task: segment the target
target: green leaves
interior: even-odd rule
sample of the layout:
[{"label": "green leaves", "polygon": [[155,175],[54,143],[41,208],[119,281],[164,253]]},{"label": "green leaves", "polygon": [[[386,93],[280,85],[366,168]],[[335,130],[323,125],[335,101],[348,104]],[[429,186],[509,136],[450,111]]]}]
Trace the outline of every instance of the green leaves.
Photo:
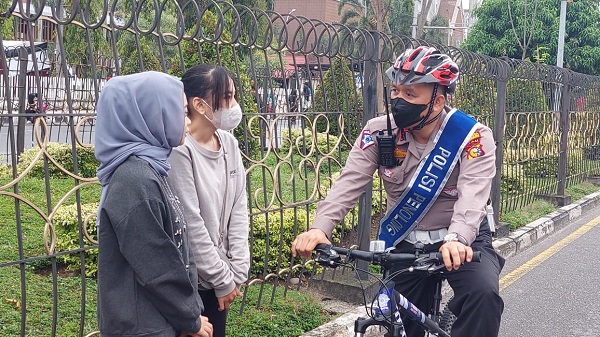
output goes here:
[{"label": "green leaves", "polygon": [[[462,47],[469,50],[495,57],[507,56],[512,58],[535,60],[536,52],[540,47],[546,48],[547,58],[538,59],[538,62],[556,63],[556,58],[558,41],[559,7],[557,1],[551,0],[514,0],[507,2],[503,0],[486,0],[473,11],[478,21],[470,32]],[[596,75],[600,73],[600,37],[600,28],[597,24],[600,20],[599,0],[579,0],[567,5],[567,15],[565,45],[565,66],[577,72]],[[536,1],[538,1],[538,7],[533,18],[534,9]],[[531,43],[527,44],[529,35],[531,35]]]}]

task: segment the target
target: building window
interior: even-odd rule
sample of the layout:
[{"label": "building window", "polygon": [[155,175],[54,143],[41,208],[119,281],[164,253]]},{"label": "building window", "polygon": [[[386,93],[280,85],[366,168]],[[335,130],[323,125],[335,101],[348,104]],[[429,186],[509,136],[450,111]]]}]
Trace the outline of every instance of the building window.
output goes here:
[{"label": "building window", "polygon": [[54,39],[54,35],[56,26],[55,24],[51,22],[46,20],[42,20],[42,40],[45,41],[53,41]]},{"label": "building window", "polygon": [[23,40],[28,39],[28,36],[27,31],[28,33],[27,26],[27,22],[21,19],[22,18],[17,18],[18,25],[17,34],[16,38],[19,39]]}]

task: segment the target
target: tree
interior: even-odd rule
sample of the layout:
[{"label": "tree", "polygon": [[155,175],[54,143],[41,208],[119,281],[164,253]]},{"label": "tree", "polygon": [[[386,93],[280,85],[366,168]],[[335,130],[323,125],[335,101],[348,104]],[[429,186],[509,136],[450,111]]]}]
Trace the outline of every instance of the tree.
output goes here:
[{"label": "tree", "polygon": [[363,6],[363,1],[357,0],[340,0],[338,7],[338,15],[340,15],[340,24],[346,25],[352,27],[356,27],[366,29],[375,29],[376,23],[376,19],[370,2],[365,2]]},{"label": "tree", "polygon": [[[314,94],[315,110],[321,112],[339,112],[339,114],[327,114],[326,118],[322,117],[317,118],[316,123],[316,132],[324,132],[328,129],[329,134],[338,136],[344,134],[348,135],[350,140],[355,134],[350,134],[346,131],[355,132],[361,129],[361,113],[363,108],[362,95],[354,95],[354,78],[352,72],[344,59],[337,57],[333,60],[331,67],[323,74],[323,84],[317,87]],[[343,129],[339,122],[340,114],[343,116]]]},{"label": "tree", "polygon": [[[431,28],[433,29],[428,29],[424,31],[422,38],[426,41],[432,43],[436,43],[444,45],[448,45],[448,30],[436,28]],[[449,20],[446,18],[438,15],[431,20],[430,25],[437,27],[449,27]]]},{"label": "tree", "polygon": [[434,1],[435,0],[423,0],[421,7],[421,11],[419,16],[417,18],[417,24],[415,37],[417,38],[421,38],[423,34],[424,30],[424,27],[427,21],[427,17],[432,5]]},{"label": "tree", "polygon": [[[556,64],[559,15],[560,8],[555,0],[539,0],[534,21],[530,16],[524,17],[526,7],[528,13],[533,13],[535,4],[530,1],[524,6],[526,0],[510,0],[511,11],[509,15],[507,2],[503,0],[486,0],[473,12],[478,20],[461,47],[469,50],[495,57],[507,56],[511,58],[535,60],[536,51],[543,47],[550,57],[545,58],[549,64]],[[568,4],[565,40],[565,67],[575,71],[590,74],[600,74],[600,29],[597,24],[600,20],[600,0],[579,0]],[[524,27],[528,27],[526,33],[526,39],[523,38]],[[516,28],[512,28],[511,17]],[[515,31],[519,39],[515,39]]]},{"label": "tree", "polygon": [[387,15],[390,10],[390,7],[393,0],[372,0],[368,1],[364,0],[340,0],[338,7],[338,15],[341,15],[340,23],[353,27],[356,27],[371,30],[376,30],[382,32],[389,33],[391,32],[389,24],[387,20]]},{"label": "tree", "polygon": [[[111,57],[109,44],[105,36],[103,29],[94,29],[89,31],[74,24],[64,25],[58,25],[58,29],[63,30],[63,42],[66,60],[69,64],[74,65],[79,77],[84,77],[91,76],[88,70],[91,62],[90,58],[96,55],[103,55]],[[74,0],[67,0],[60,3],[65,13],[71,13],[78,3],[79,9],[81,10],[76,19],[78,21],[82,21],[81,17],[82,13],[87,19],[88,23],[95,23],[101,16],[104,9],[103,1],[93,1],[80,3]],[[88,32],[90,36],[90,42],[89,44],[87,36]],[[91,47],[93,54],[89,52]]]},{"label": "tree", "polygon": [[520,27],[515,25],[515,20],[512,15],[512,11],[511,8],[512,6],[510,1],[507,2],[507,8],[511,25],[511,29],[514,34],[517,41],[522,51],[521,60],[526,59],[527,51],[531,43],[536,23],[536,17],[538,8],[539,0],[534,0],[533,7],[533,12],[529,18],[528,13],[528,0],[523,0],[523,16]]},{"label": "tree", "polygon": [[392,0],[390,9],[389,14],[388,22],[391,32],[395,34],[402,35],[411,35],[411,27],[413,19],[414,1],[412,0]]}]

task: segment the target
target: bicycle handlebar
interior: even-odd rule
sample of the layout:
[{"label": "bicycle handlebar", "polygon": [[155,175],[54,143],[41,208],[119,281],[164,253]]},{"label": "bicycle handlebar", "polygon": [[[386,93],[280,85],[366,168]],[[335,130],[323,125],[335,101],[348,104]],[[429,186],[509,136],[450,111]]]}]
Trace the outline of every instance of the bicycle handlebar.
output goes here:
[{"label": "bicycle handlebar", "polygon": [[[351,260],[355,259],[365,261],[377,265],[392,264],[402,262],[415,262],[419,261],[420,264],[434,264],[439,265],[443,264],[443,258],[441,253],[436,252],[416,254],[406,253],[374,252],[338,247],[331,244],[318,244],[315,248],[317,255],[317,263],[326,266],[335,268],[342,263],[340,255],[346,256]],[[474,251],[473,254],[472,262],[480,262],[481,258],[481,251]]]}]

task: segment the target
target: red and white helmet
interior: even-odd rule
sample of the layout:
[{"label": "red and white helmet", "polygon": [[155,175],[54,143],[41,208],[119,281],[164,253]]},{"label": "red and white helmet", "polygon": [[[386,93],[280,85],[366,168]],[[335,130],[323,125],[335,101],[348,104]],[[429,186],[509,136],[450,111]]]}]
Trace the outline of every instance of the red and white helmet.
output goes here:
[{"label": "red and white helmet", "polygon": [[387,69],[386,74],[391,81],[397,84],[435,83],[447,87],[449,93],[454,92],[459,74],[459,69],[456,63],[447,55],[434,48],[421,46],[415,49],[408,49],[399,56],[391,67]]}]

